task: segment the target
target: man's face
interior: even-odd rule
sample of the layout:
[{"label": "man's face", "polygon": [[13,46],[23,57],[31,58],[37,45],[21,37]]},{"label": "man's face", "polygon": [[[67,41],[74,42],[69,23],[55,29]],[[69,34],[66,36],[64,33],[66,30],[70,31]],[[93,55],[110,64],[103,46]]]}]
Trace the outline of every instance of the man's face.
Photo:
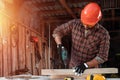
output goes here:
[{"label": "man's face", "polygon": [[90,29],[94,28],[95,24],[92,25],[86,24],[81,21],[83,25],[85,28],[86,29]]},{"label": "man's face", "polygon": [[94,27],[94,25],[91,25],[83,24],[85,28],[86,29],[90,29]]}]

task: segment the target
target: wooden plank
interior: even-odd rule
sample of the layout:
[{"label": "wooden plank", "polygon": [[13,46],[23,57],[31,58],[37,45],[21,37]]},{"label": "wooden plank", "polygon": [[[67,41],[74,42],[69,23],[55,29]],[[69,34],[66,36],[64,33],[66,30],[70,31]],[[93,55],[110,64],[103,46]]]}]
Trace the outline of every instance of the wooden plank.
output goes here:
[{"label": "wooden plank", "polygon": [[30,74],[31,73],[32,75],[32,69],[31,64],[32,66],[31,62],[32,64],[31,59],[31,49],[30,44],[31,46],[30,37],[30,30],[26,29],[26,66],[28,69]]},{"label": "wooden plank", "polygon": [[2,39],[0,37],[0,76],[4,75],[2,74],[3,68],[3,64],[2,53],[3,55],[2,50]]},{"label": "wooden plank", "polygon": [[24,69],[25,67],[25,28],[20,26],[19,24],[19,45],[18,43],[19,47],[19,56],[18,54],[19,58],[19,62],[18,60],[19,64],[19,69]]},{"label": "wooden plank", "polygon": [[[35,52],[34,47],[34,43],[31,42],[31,47],[30,45],[31,51],[31,57],[32,61],[30,62],[32,62],[31,67],[32,65],[32,74],[35,75],[36,75],[36,71],[35,68],[36,70],[35,61]],[[32,31],[31,36],[34,36],[36,34],[34,33]]]},{"label": "wooden plank", "polygon": [[[41,71],[41,75],[75,75],[73,71],[73,69],[42,69]],[[114,73],[118,73],[118,69],[116,68],[94,68],[90,69],[86,69],[83,74],[107,74]]]},{"label": "wooden plank", "polygon": [[3,69],[4,76],[8,75],[8,66],[7,62],[9,62],[7,60],[8,56],[7,43],[7,41],[3,43],[3,67],[4,71]]},{"label": "wooden plank", "polygon": [[86,80],[86,76],[88,75],[83,74],[85,75],[80,76],[72,75],[67,76],[69,75],[53,75],[48,77],[53,80],[60,79],[62,80],[66,77],[72,77],[76,80],[78,79],[79,80]]}]

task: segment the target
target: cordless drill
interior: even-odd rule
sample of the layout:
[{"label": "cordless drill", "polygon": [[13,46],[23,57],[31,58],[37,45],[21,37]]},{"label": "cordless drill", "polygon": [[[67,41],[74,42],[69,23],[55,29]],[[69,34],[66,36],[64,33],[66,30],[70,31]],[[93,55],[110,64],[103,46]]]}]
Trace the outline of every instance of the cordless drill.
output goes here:
[{"label": "cordless drill", "polygon": [[68,52],[65,48],[65,47],[60,44],[56,47],[58,48],[58,52],[65,67],[66,69],[67,67],[68,56]]}]

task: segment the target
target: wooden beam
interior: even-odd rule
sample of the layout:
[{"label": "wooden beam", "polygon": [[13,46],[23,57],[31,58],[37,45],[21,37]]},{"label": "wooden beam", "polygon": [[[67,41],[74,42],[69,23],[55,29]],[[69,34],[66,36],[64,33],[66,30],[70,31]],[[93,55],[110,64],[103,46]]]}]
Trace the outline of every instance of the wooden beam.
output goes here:
[{"label": "wooden beam", "polygon": [[101,20],[103,21],[119,21],[120,19],[120,17],[115,17],[113,18],[105,18]]},{"label": "wooden beam", "polygon": [[57,4],[56,0],[54,3],[53,1],[49,2],[44,2],[40,3],[36,1],[37,2],[32,4],[37,6],[38,7],[42,7],[40,6],[44,7],[49,6],[53,6]]},{"label": "wooden beam", "polygon": [[[75,75],[73,71],[73,69],[42,69],[41,72],[42,70],[41,75]],[[84,75],[89,74],[105,74],[118,73],[118,69],[116,68],[94,68],[92,69],[86,69],[83,74],[83,75],[86,74]]]},{"label": "wooden beam", "polygon": [[71,8],[67,5],[66,0],[59,0],[62,5],[66,10],[73,18],[77,18],[75,14],[73,12]]},{"label": "wooden beam", "polygon": [[74,19],[67,15],[57,15],[59,16],[55,16],[47,17],[49,16],[43,17],[43,20],[67,20]]},{"label": "wooden beam", "polygon": [[87,2],[92,2],[96,0],[68,0],[67,3],[76,3]]},{"label": "wooden beam", "polygon": [[[61,13],[66,13],[67,14],[66,10],[62,9],[56,9],[58,10],[54,9],[55,10],[41,10],[37,12],[40,13],[46,14],[47,12],[47,14],[56,13],[60,14]],[[72,11],[76,13],[81,11],[81,8],[75,8],[71,10],[74,10]]]},{"label": "wooden beam", "polygon": [[57,14],[64,13],[62,14],[67,13],[65,10],[59,9],[61,10],[42,10],[38,11],[39,13],[46,14],[55,14],[56,13]]},{"label": "wooden beam", "polygon": [[72,20],[72,18],[67,16],[58,16],[54,17],[44,17],[43,20],[48,23],[57,23],[57,22],[61,23],[62,21],[62,23],[66,22],[70,20]]}]

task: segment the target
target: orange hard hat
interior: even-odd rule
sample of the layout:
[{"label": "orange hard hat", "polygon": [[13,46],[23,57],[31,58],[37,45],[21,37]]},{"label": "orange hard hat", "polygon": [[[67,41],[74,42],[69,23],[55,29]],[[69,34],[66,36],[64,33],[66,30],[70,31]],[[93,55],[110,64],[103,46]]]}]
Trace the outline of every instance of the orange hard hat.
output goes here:
[{"label": "orange hard hat", "polygon": [[81,20],[83,24],[90,25],[94,25],[101,19],[102,15],[100,7],[97,3],[92,2],[88,4],[84,7],[84,8],[81,13]]}]

